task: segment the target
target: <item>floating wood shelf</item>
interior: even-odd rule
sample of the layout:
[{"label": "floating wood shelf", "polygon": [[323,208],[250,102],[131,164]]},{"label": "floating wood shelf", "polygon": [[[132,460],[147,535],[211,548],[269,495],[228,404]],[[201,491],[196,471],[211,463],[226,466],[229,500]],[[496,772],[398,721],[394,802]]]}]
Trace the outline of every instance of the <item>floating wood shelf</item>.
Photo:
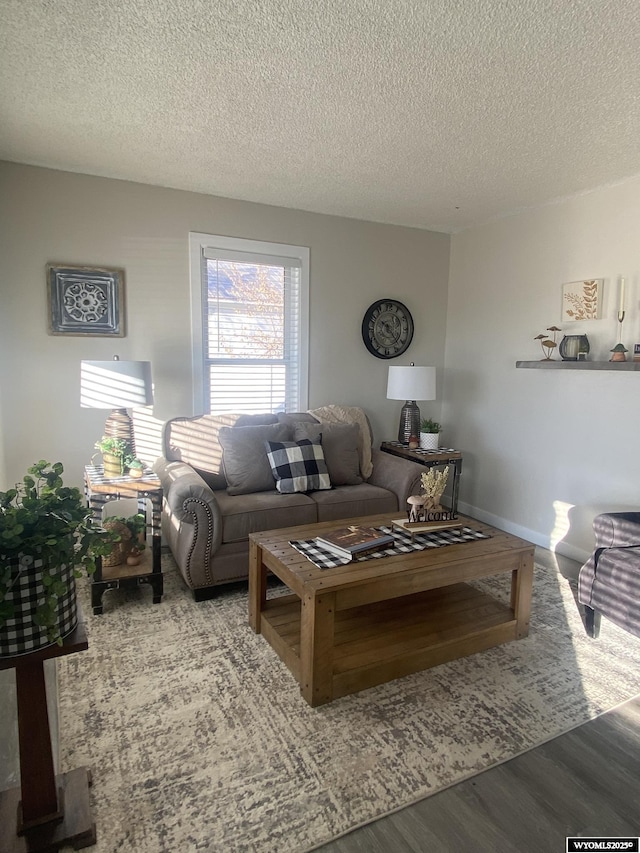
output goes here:
[{"label": "floating wood shelf", "polygon": [[516,368],[545,369],[592,370],[627,371],[640,371],[640,362],[627,361],[623,362],[597,361],[569,361],[547,360],[538,360],[536,361],[516,361]]}]

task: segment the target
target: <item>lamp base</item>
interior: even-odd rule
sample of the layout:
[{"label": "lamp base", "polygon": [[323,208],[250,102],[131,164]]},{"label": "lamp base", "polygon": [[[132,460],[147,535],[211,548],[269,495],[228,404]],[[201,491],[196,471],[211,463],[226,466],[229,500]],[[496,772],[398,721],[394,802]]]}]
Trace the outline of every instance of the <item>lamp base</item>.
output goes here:
[{"label": "lamp base", "polygon": [[408,444],[411,436],[419,436],[420,430],[420,411],[415,401],[411,401],[407,400],[401,411],[398,435],[398,441],[403,444]]},{"label": "lamp base", "polygon": [[126,442],[131,455],[135,456],[134,430],[133,421],[126,409],[113,409],[107,418],[105,424],[105,436],[120,439]]}]

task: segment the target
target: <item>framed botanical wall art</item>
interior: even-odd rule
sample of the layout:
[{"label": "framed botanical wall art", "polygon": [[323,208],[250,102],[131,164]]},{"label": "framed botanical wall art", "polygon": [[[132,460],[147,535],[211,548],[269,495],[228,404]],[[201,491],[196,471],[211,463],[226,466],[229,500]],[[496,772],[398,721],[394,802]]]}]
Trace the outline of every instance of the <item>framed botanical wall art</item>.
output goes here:
[{"label": "framed botanical wall art", "polygon": [[49,315],[49,333],[54,335],[108,336],[125,337],[124,299],[124,270],[111,268],[78,266],[66,264],[47,264],[47,284]]},{"label": "framed botanical wall art", "polygon": [[562,321],[588,320],[599,319],[601,315],[604,279],[591,279],[566,283],[562,285]]}]

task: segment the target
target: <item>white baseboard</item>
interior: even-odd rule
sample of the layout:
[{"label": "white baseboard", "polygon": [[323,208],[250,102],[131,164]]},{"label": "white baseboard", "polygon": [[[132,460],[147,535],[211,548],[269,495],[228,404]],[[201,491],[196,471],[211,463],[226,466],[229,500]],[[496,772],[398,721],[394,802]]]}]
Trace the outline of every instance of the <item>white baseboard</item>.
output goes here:
[{"label": "white baseboard", "polygon": [[551,550],[576,561],[582,563],[587,561],[591,554],[564,542],[558,542],[553,549],[549,536],[525,527],[462,502],[458,502],[458,510],[461,514],[466,515],[522,538],[548,550]]}]

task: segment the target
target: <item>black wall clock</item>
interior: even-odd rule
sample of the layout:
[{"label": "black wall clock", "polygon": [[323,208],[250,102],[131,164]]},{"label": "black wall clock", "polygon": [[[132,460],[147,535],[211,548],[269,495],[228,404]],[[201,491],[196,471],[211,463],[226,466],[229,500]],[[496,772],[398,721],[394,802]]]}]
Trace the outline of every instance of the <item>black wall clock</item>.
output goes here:
[{"label": "black wall clock", "polygon": [[404,304],[396,300],[384,298],[375,302],[366,310],[362,323],[362,334],[365,345],[370,352],[378,358],[387,359],[399,356],[409,347],[414,333],[414,324],[411,314]]}]

